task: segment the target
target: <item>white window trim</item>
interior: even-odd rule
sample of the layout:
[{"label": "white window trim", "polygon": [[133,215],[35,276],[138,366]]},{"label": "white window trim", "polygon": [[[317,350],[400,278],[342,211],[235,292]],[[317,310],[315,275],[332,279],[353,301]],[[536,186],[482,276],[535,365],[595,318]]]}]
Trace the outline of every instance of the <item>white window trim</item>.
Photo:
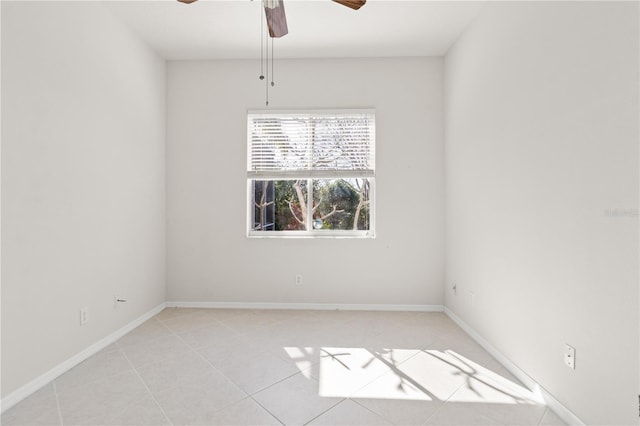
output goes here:
[{"label": "white window trim", "polygon": [[[375,238],[375,213],[376,209],[375,172],[375,123],[374,126],[374,170],[316,170],[294,171],[252,171],[249,156],[251,149],[251,143],[249,139],[249,128],[247,128],[247,203],[246,222],[247,237],[260,239],[267,238],[343,238],[356,239],[360,238],[371,239]],[[370,199],[369,218],[370,230],[313,230],[315,229],[288,231],[253,231],[253,200],[252,181],[257,180],[318,179],[340,179],[342,178],[370,178],[370,190],[373,195]],[[336,115],[343,114],[364,113],[375,114],[375,108],[359,109],[293,110],[248,110],[247,115],[271,115],[278,114],[294,116],[305,116],[317,114],[327,114]],[[313,205],[313,195],[311,191],[307,191],[307,205]]]},{"label": "white window trim", "polygon": [[[253,221],[252,214],[253,209],[252,178],[247,178],[247,221],[246,225],[247,233],[247,237],[252,238],[368,238],[372,239],[376,237],[375,230],[375,177],[371,177],[370,183],[371,187],[370,190],[374,195],[370,201],[369,218],[370,230],[314,230],[276,231],[254,231],[252,228]],[[309,190],[307,193],[308,198],[307,202],[311,201],[312,194]],[[260,179],[264,181],[270,179]]]}]

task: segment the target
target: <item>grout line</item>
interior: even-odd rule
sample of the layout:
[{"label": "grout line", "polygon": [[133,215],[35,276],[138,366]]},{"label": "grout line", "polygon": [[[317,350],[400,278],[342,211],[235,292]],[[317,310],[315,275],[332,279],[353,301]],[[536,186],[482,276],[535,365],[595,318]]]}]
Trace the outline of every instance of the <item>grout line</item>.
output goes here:
[{"label": "grout line", "polygon": [[153,317],[165,307],[166,303],[163,302],[110,334],[94,343],[35,378],[14,391],[0,400],[0,411],[5,412],[16,404],[30,396],[70,370],[112,344],[117,340],[125,335],[141,324]]},{"label": "grout line", "polygon": [[[255,398],[257,394],[295,376],[313,368],[315,363],[305,370],[300,370],[296,365],[296,371],[270,384],[251,393],[245,390],[216,366],[212,361],[208,359],[200,352],[204,347],[197,349],[186,341],[179,333],[190,332],[191,328],[180,331],[173,330],[166,322],[177,318],[182,318],[186,316],[181,315],[165,320],[158,320],[171,336],[177,337],[182,344],[191,351],[194,352],[214,370],[220,374],[239,389],[246,396],[220,408],[215,412],[219,412],[246,399],[253,401],[280,423],[285,424],[281,420]],[[385,417],[349,397],[344,397],[329,408],[306,422],[308,424],[335,408],[346,400],[350,400],[359,406],[388,421]],[[116,345],[126,358],[128,362],[168,421],[173,424],[148,387],[135,367],[126,355],[122,346],[116,341]],[[217,324],[232,331],[234,336],[241,339],[245,339],[247,334],[252,332],[242,333],[227,324],[224,320],[217,318],[212,318],[211,326]],[[441,400],[442,404],[426,419],[427,423],[443,410],[457,392],[466,385],[462,384],[453,391],[446,400]],[[267,324],[267,329],[276,328],[283,324],[295,322],[296,318],[281,318]],[[408,358],[397,364],[401,365],[428,349],[431,345],[426,345],[423,349],[418,349]],[[389,372],[383,372],[362,387],[364,388]],[[264,353],[283,359],[275,352],[267,348]],[[547,408],[537,425],[541,423],[549,408]],[[208,327],[206,324],[202,326],[195,326],[197,330]],[[491,417],[483,416],[486,420],[491,420]],[[367,349],[367,345],[363,345],[363,349]],[[228,321],[234,318],[224,318]],[[313,375],[312,380],[318,380]],[[257,316],[255,320],[261,320]],[[473,337],[465,333],[471,339]],[[445,340],[449,338],[445,336]]]},{"label": "grout line", "polygon": [[[184,340],[177,331],[169,326],[164,322],[190,315],[192,313],[188,313],[184,315],[180,315],[164,320],[158,320],[163,327],[169,332],[169,334],[175,337],[190,350],[202,359],[218,373],[224,377],[246,395],[238,400],[230,403],[222,407],[215,411],[217,413],[245,399],[250,398],[250,395],[217,368],[205,357],[196,349]],[[155,402],[169,422],[173,425],[173,423],[146,384],[132,363],[125,354],[125,357],[147,389]],[[212,318],[215,322],[224,327],[230,328],[216,318]],[[118,346],[124,354],[124,351],[119,344]],[[174,307],[176,310],[181,308]]]},{"label": "grout line", "polygon": [[[251,397],[250,394],[240,387],[236,382],[232,380],[225,374],[219,369],[208,359],[196,349],[184,340],[176,331],[165,325],[172,335],[179,339],[183,344],[198,356],[207,364],[212,368],[219,374],[225,378],[242,392],[246,395],[239,400],[230,403],[222,407],[215,411],[217,413],[233,405],[238,403],[243,400]],[[229,328],[217,319],[213,318],[214,321],[225,327]]]},{"label": "grout line", "polygon": [[447,399],[442,401],[442,402],[441,406],[436,409],[432,414],[432,415],[427,418],[426,423],[427,423],[437,414],[442,410],[443,410],[446,405],[451,399],[461,388],[465,386],[464,383],[463,383],[451,393]]},{"label": "grout line", "polygon": [[426,419],[425,424],[429,424],[429,421],[438,413],[442,410],[447,402],[445,401],[443,401],[441,405]]},{"label": "grout line", "polygon": [[394,424],[395,424],[392,420],[378,413],[366,406],[361,403],[356,399],[346,398],[363,408],[386,421],[393,425]]},{"label": "grout line", "polygon": [[538,426],[540,426],[540,425],[546,414],[548,410],[548,406],[545,406],[545,410],[539,421],[535,424]]},{"label": "grout line", "polygon": [[152,399],[166,419],[170,425],[175,425],[166,413],[155,396],[137,370],[129,358],[123,350],[122,350],[118,344],[118,348],[129,364],[132,369],[143,385]]},{"label": "grout line", "polygon": [[[216,413],[221,412],[221,411],[246,399],[249,399],[253,401],[262,408],[281,424],[286,425],[279,418],[256,400],[253,396],[254,395],[292,376],[290,376],[255,392],[251,394],[246,391],[230,378],[222,371],[218,368],[208,359],[195,348],[184,340],[180,335],[169,327],[167,327],[173,335],[179,339],[190,349],[194,352],[204,361],[217,372],[227,379],[231,383],[244,393],[245,397],[237,401],[235,401],[217,410]],[[242,337],[240,333],[223,322],[220,319],[212,318],[223,327],[227,328],[234,332],[236,336]],[[299,371],[292,375],[301,373]]]},{"label": "grout line", "polygon": [[60,423],[61,426],[64,426],[64,424],[61,409],[58,395],[57,388],[55,380],[52,381],[54,393],[56,400],[56,404],[57,406]]},{"label": "grout line", "polygon": [[285,422],[284,422],[281,420],[273,413],[268,409],[265,407],[258,401],[250,395],[248,398],[252,400],[258,405],[261,407],[267,412],[274,418],[284,426],[286,426]]},{"label": "grout line", "polygon": [[335,408],[339,405],[343,403],[350,398],[343,398],[343,399],[336,403],[336,404],[325,410],[316,416],[304,423],[304,425],[308,425],[315,420],[327,413]]},{"label": "grout line", "polygon": [[253,393],[249,394],[249,396],[254,397],[253,396],[270,388],[290,378],[299,374],[302,374],[302,371],[298,371],[296,372],[291,374],[284,378],[280,379],[265,387],[261,388]]},{"label": "grout line", "polygon": [[549,410],[549,409],[548,405],[545,405],[545,410],[539,421],[537,422],[537,426],[540,426],[542,422],[546,416]]},{"label": "grout line", "polygon": [[[188,343],[176,332],[169,327],[167,327],[173,335],[179,339],[190,349],[194,352],[216,371],[222,375],[237,387],[249,397],[250,397],[298,374],[302,374],[302,371],[297,371],[281,379],[274,382],[263,388],[258,389],[254,392],[250,393],[246,391],[238,384],[217,367],[198,350]],[[237,337],[244,339],[243,334],[227,325],[219,319],[213,318],[213,319],[222,326],[227,328],[234,332]],[[269,351],[264,352],[275,356],[280,359],[281,358]],[[227,408],[230,404],[220,409]],[[288,321],[289,320],[284,320],[281,322]],[[272,326],[277,324],[271,324]]]}]

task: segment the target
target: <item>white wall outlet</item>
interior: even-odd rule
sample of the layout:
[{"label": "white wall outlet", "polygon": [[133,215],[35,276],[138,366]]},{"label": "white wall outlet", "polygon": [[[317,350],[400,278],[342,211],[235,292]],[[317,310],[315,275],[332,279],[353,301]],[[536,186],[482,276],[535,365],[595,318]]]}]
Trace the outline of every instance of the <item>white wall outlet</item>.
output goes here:
[{"label": "white wall outlet", "polygon": [[575,348],[567,344],[565,345],[564,360],[564,361],[567,366],[572,369],[575,369]]},{"label": "white wall outlet", "polygon": [[89,320],[89,309],[88,307],[84,307],[80,309],[80,324],[81,326],[86,324]]},{"label": "white wall outlet", "polygon": [[302,285],[303,283],[302,275],[299,274],[295,276],[295,284],[298,285]]}]

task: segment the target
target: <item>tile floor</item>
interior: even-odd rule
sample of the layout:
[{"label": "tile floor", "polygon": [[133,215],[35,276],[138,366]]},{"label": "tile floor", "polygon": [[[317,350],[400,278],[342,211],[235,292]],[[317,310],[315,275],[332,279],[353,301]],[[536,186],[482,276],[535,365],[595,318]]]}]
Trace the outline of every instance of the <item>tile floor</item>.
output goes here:
[{"label": "tile floor", "polygon": [[323,311],[295,311],[168,308],[105,349],[58,378],[2,415],[2,425],[391,425],[558,425],[563,423],[553,412],[543,405],[493,358],[442,313]]}]

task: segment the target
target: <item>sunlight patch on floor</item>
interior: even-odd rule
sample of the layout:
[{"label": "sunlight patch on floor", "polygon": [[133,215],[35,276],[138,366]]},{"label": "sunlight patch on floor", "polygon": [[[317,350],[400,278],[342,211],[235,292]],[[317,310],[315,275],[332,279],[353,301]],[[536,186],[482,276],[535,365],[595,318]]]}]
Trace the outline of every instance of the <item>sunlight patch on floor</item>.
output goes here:
[{"label": "sunlight patch on floor", "polygon": [[539,396],[520,385],[451,350],[442,351],[438,350],[380,349],[332,347],[284,347],[285,351],[306,378],[311,379],[313,373],[317,368],[318,392],[321,397],[331,397],[420,401],[446,401],[472,403],[518,404],[534,405],[543,403]]},{"label": "sunlight patch on floor", "polygon": [[315,348],[311,347],[283,347],[284,350],[290,358],[294,361],[296,366],[303,376],[308,379],[312,379],[311,372],[311,367],[313,366],[315,355],[316,355]]}]

